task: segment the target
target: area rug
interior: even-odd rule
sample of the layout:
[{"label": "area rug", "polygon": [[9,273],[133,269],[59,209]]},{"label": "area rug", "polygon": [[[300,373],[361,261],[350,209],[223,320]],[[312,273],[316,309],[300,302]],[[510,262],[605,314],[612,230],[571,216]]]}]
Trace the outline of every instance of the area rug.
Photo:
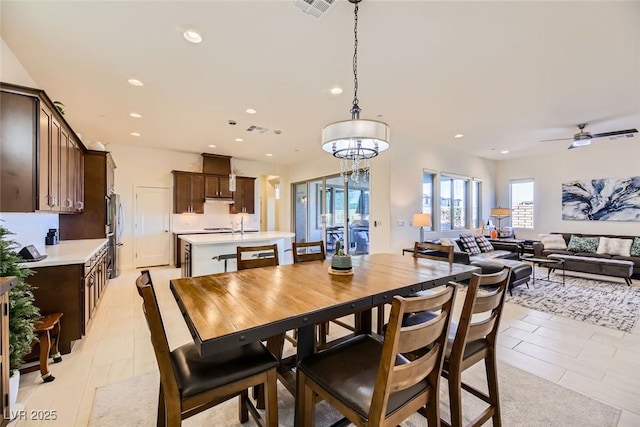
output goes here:
[{"label": "area rug", "polygon": [[[634,285],[629,286],[619,281],[598,280],[566,275],[564,284],[545,281],[539,279],[547,277],[546,269],[536,268],[536,283],[529,283],[529,289],[524,284],[513,289],[513,296],[507,295],[506,301],[536,310],[589,323],[627,332],[632,332],[640,314],[640,287]],[[550,275],[551,280],[562,282],[562,274]]]},{"label": "area rug", "polygon": [[[503,426],[508,427],[564,427],[568,426],[595,427],[615,426],[620,416],[620,410],[501,362],[499,368],[499,381]],[[154,372],[97,388],[89,424],[90,427],[111,427],[115,426],[142,427],[155,426],[156,420],[159,374]],[[237,409],[237,398],[183,421],[184,427],[210,426],[238,427],[242,425],[238,422]],[[293,398],[278,382],[278,413],[280,426],[293,426]],[[343,417],[325,402],[316,405],[316,426],[328,426]],[[486,391],[486,380],[483,363],[479,363],[463,373],[463,380]],[[463,394],[463,412],[466,424],[486,407],[481,401],[468,394]],[[442,380],[441,396],[441,417],[449,419],[446,381]],[[427,427],[427,420],[419,415],[414,415],[402,423],[402,427]],[[247,425],[256,425],[250,421]]]}]

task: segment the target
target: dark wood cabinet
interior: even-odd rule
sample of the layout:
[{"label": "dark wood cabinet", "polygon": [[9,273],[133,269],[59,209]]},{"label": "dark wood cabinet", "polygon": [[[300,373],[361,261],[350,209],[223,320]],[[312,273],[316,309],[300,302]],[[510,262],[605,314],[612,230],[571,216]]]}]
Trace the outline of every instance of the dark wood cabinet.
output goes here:
[{"label": "dark wood cabinet", "polygon": [[240,213],[255,214],[255,178],[247,177],[236,177],[236,190],[233,194],[234,203],[230,207],[230,213]]},{"label": "dark wood cabinet", "polygon": [[232,198],[232,193],[230,190],[229,184],[230,180],[228,175],[205,175],[205,198],[223,198],[228,199]]},{"label": "dark wood cabinet", "polygon": [[204,214],[204,193],[205,189],[204,180],[204,175],[199,173],[194,173],[173,171],[174,181],[174,213],[191,213]]},{"label": "dark wood cabinet", "polygon": [[107,284],[106,268],[107,256],[107,244],[105,243],[90,260],[83,264],[73,264],[33,268],[34,274],[25,280],[35,287],[34,291],[35,305],[39,307],[42,314],[60,312],[64,314],[61,320],[61,331],[59,347],[61,353],[67,353],[71,351],[73,341],[80,339],[86,334],[89,325],[94,316],[95,309]]},{"label": "dark wood cabinet", "polygon": [[55,108],[50,100],[43,91],[2,83],[0,87],[0,135],[2,142],[0,146],[0,212],[32,212],[37,211],[67,213],[81,212],[84,187],[77,186],[82,180],[83,169],[81,166],[84,147],[68,124]]},{"label": "dark wood cabinet", "polygon": [[9,292],[11,288],[17,284],[17,277],[0,277],[0,398],[0,412],[3,416],[0,420],[0,426],[4,426],[8,424],[11,418],[9,413],[12,408],[9,408],[9,387],[10,367],[9,354],[10,350],[9,337]]},{"label": "dark wood cabinet", "polygon": [[60,240],[68,240],[106,238],[107,234],[106,226],[108,222],[107,214],[107,199],[110,195],[109,190],[109,183],[113,180],[115,164],[109,152],[89,150],[83,156],[80,168],[84,169],[83,179],[76,184],[83,187],[82,191],[76,187],[75,192],[81,191],[84,196],[83,200],[76,200],[76,211],[83,213],[77,215],[63,215],[59,217],[60,233]]}]

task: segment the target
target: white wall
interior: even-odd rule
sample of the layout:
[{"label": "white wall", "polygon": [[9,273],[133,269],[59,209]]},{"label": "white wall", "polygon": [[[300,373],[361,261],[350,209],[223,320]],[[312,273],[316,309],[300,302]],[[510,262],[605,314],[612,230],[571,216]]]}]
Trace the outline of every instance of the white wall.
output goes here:
[{"label": "white wall", "polygon": [[539,233],[559,232],[594,233],[632,235],[640,235],[640,222],[594,221],[570,221],[562,220],[561,211],[561,184],[575,180],[586,180],[594,178],[619,178],[640,175],[640,144],[637,137],[630,140],[619,141],[599,140],[595,141],[588,147],[560,151],[552,154],[535,157],[498,161],[496,168],[496,193],[498,203],[503,206],[509,206],[509,180],[531,178],[535,179],[534,190],[534,230],[515,230],[518,237],[537,237]]},{"label": "white wall", "polygon": [[[424,169],[440,172],[453,173],[483,179],[482,203],[483,217],[487,217],[494,200],[494,185],[495,161],[464,155],[440,146],[433,146],[422,143],[393,142],[389,150],[382,153],[372,161],[371,186],[370,253],[388,252],[400,253],[402,248],[411,247],[415,241],[419,239],[419,229],[409,226],[413,213],[420,213],[422,194],[422,174]],[[290,182],[298,182],[333,174],[339,173],[339,161],[327,154],[320,154],[314,161],[289,167],[287,171],[288,181],[282,185],[287,192],[284,198],[287,204],[283,211],[281,226],[291,227],[291,215]],[[399,220],[405,220],[405,226],[397,226]],[[453,235],[459,235],[457,230]],[[427,232],[424,237],[429,237]]]},{"label": "white wall", "polygon": [[[123,269],[134,268],[133,238],[134,234],[133,213],[135,190],[136,186],[167,187],[173,191],[173,183],[172,170],[202,172],[202,156],[199,154],[110,143],[107,148],[111,153],[116,164],[115,177],[115,191],[120,195],[126,218],[122,239],[121,260]],[[228,227],[231,221],[238,223],[240,217],[228,214],[229,208],[227,204],[206,203],[204,215],[192,214],[172,214],[172,230],[200,229],[206,227]],[[276,167],[266,164],[232,158],[232,166],[239,176],[259,177],[265,174],[273,174]],[[245,228],[260,228],[260,211],[261,179],[256,179],[256,215],[245,215]]]},{"label": "white wall", "polygon": [[14,84],[37,88],[38,86],[34,80],[17,58],[3,39],[1,39],[0,48],[0,81]]},{"label": "white wall", "polygon": [[45,245],[45,237],[49,229],[59,229],[59,225],[58,214],[42,213],[0,213],[0,221],[2,221],[2,225],[14,234],[9,237],[19,245],[18,250],[27,245],[33,245],[42,253],[44,253]]}]

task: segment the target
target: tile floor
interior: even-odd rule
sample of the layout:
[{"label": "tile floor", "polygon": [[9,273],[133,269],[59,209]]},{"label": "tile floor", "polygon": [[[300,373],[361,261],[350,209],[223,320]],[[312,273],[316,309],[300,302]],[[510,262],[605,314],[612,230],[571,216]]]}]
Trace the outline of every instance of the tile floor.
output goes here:
[{"label": "tile floor", "polygon": [[[513,304],[507,304],[502,318],[499,356],[502,361],[569,388],[622,409],[622,414],[618,426],[640,426],[640,326],[636,325],[634,333],[625,333],[535,311]],[[24,405],[26,410],[56,410],[56,421],[15,420],[9,426],[87,426],[96,388],[157,369],[148,331],[134,284],[138,272],[132,270],[111,281],[97,310],[86,337],[76,343],[72,353],[65,355],[62,363],[50,365],[56,381],[42,384],[38,372],[22,375],[18,402]],[[191,337],[168,287],[169,279],[179,277],[179,269],[164,267],[151,269],[171,348],[190,341]],[[634,286],[640,285],[636,279]]]}]

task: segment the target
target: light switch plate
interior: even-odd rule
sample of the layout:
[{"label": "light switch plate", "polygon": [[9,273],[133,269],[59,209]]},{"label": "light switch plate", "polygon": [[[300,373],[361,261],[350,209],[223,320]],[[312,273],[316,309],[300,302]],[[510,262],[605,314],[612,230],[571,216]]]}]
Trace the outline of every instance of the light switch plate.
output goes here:
[{"label": "light switch plate", "polygon": [[405,221],[403,220],[398,220],[398,226],[405,226]]}]

